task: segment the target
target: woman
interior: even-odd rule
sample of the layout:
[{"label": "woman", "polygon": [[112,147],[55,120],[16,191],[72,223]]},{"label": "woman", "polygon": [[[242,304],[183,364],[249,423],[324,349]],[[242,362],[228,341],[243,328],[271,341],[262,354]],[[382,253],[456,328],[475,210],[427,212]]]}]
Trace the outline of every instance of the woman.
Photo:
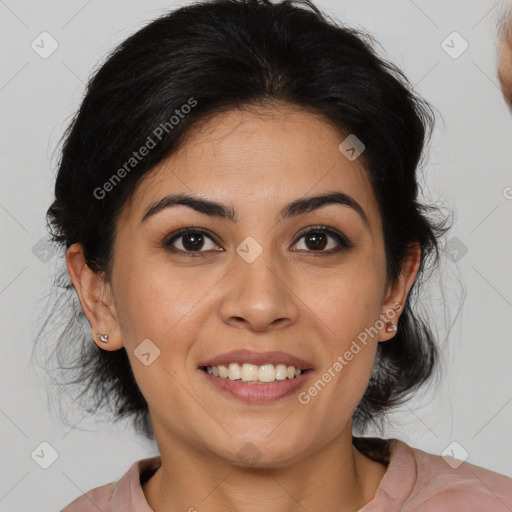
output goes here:
[{"label": "woman", "polygon": [[77,380],[83,383],[99,405],[111,405],[119,417],[132,415],[141,432],[156,439],[161,455],[134,463],[120,481],[91,490],[66,507],[63,511],[295,511],[342,510],[346,511],[511,510],[512,479],[470,464],[453,464],[394,439],[354,437],[353,428],[361,432],[429,380],[436,367],[437,350],[429,324],[419,319],[409,300],[430,262],[435,263],[446,222],[435,223],[418,200],[417,168],[433,121],[430,107],[413,93],[401,72],[375,54],[369,37],[330,21],[310,2],[271,3],[267,0],[219,0],[183,7],[151,23],[120,45],[91,80],[79,112],[67,132],[55,188],[55,199],[48,212],[54,240],[66,246],[66,267],[90,327]]}]

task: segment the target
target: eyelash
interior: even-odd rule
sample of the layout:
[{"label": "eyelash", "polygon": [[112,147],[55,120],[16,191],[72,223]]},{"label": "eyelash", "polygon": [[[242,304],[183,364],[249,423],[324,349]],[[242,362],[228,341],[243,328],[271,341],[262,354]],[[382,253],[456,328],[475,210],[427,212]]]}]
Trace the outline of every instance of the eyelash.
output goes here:
[{"label": "eyelash", "polygon": [[[346,236],[326,226],[315,226],[307,228],[299,234],[293,245],[295,245],[305,236],[311,233],[324,233],[334,238],[339,245],[336,249],[332,249],[328,251],[316,251],[310,250],[305,252],[313,253],[317,255],[324,256],[336,254],[342,251],[354,248],[355,246]],[[203,254],[211,251],[184,251],[171,246],[175,241],[187,234],[201,234],[206,236],[219,246],[217,242],[212,236],[209,231],[201,228],[183,228],[175,232],[165,239],[162,246],[173,253],[182,254],[193,257],[202,257]]]}]

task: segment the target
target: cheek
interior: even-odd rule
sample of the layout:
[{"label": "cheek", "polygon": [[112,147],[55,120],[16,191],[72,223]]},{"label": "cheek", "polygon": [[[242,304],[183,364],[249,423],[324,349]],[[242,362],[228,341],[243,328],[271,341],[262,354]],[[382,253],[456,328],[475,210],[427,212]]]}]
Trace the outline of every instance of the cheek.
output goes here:
[{"label": "cheek", "polygon": [[175,271],[171,277],[169,270],[152,264],[148,264],[141,267],[130,266],[137,271],[129,273],[120,269],[119,275],[125,275],[124,279],[118,281],[116,292],[116,308],[124,345],[137,383],[152,411],[164,411],[170,408],[176,410],[185,406],[183,401],[188,397],[178,382],[185,381],[187,373],[187,357],[201,324],[201,320],[197,318],[197,302],[204,293],[194,287],[185,286],[183,278],[178,277]]},{"label": "cheek", "polygon": [[[201,330],[211,317],[211,306],[206,293],[215,283],[206,282],[204,277],[198,276],[192,280],[190,273],[170,270],[168,265],[147,262],[143,265],[136,265],[133,261],[123,268],[120,264],[118,276],[125,276],[118,280],[116,288],[116,307],[123,340],[136,380],[147,401],[155,407],[164,399],[166,406],[180,407],[180,398],[183,394],[173,376],[184,382],[189,377],[190,365],[193,360],[190,356],[194,343],[200,336]],[[152,363],[146,367],[136,355],[142,353],[142,346],[145,353],[150,352],[150,357],[153,361],[153,354],[158,354]],[[167,390],[166,397],[162,396],[161,390]]]},{"label": "cheek", "polygon": [[362,398],[367,388],[375,359],[376,343],[366,345],[357,341],[353,343],[344,343],[345,347],[338,345],[326,366],[320,369],[308,388],[304,389],[298,397],[300,404],[308,418],[308,428],[312,431],[321,431],[323,439],[331,438],[337,435],[342,427],[349,421]]},{"label": "cheek", "polygon": [[324,277],[320,280],[316,280],[314,287],[306,287],[304,291],[309,288],[309,297],[308,304],[324,326],[327,336],[330,340],[331,352],[335,349],[336,355],[347,346],[350,345],[350,341],[375,324],[381,312],[381,302],[385,279],[384,272],[380,272],[374,262],[363,262],[350,268],[343,268]]},{"label": "cheek", "polygon": [[207,283],[191,281],[187,275],[174,270],[170,272],[169,267],[153,263],[149,261],[139,265],[135,264],[126,265],[125,270],[120,266],[119,275],[123,276],[118,282],[116,288],[116,308],[118,312],[118,321],[128,337],[124,341],[130,345],[146,338],[154,338],[156,343],[167,343],[173,336],[176,330],[189,316],[194,314],[194,307],[204,294]]},{"label": "cheek", "polygon": [[339,419],[356,407],[365,392],[374,364],[378,339],[378,332],[383,325],[380,319],[382,290],[384,286],[385,276],[380,266],[361,257],[360,262],[334,273],[327,279],[323,280],[323,290],[318,285],[309,297],[314,305],[311,309],[319,320],[316,325],[322,330],[322,344],[326,355],[322,368],[318,369],[317,376],[312,387],[307,390],[302,403],[316,403],[318,418],[328,415],[334,429]]},{"label": "cheek", "polygon": [[363,331],[362,337],[356,328],[352,327],[352,332],[357,333],[353,336],[349,334],[345,337],[327,340],[329,356],[322,367],[317,369],[315,378],[311,381],[311,385],[299,397],[299,402],[315,411],[314,415],[319,421],[318,428],[322,428],[322,422],[329,425],[328,429],[336,432],[341,423],[348,420],[363,396],[369,382],[375,360],[377,345],[377,338],[373,339]]}]

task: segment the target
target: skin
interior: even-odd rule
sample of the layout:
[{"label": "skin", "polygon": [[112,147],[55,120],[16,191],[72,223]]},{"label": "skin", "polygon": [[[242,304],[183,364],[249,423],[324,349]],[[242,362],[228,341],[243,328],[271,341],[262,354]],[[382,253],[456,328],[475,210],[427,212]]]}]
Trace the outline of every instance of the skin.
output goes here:
[{"label": "skin", "polygon": [[[139,185],[118,218],[111,282],[87,268],[79,243],[68,248],[67,266],[96,340],[96,332],[109,333],[109,345],[96,341],[104,351],[126,347],[137,383],[147,400],[163,465],[142,488],[149,504],[157,512],[182,510],[255,512],[330,511],[356,511],[373,499],[387,466],[373,461],[353,448],[351,417],[368,384],[378,341],[388,341],[395,335],[382,328],[323,390],[305,406],[293,395],[268,404],[248,404],[221,393],[196,369],[200,361],[237,348],[285,351],[311,362],[315,369],[311,384],[345,352],[357,336],[394,305],[403,305],[417,274],[421,254],[417,245],[412,248],[400,277],[394,283],[387,283],[381,221],[377,204],[361,159],[350,161],[337,148],[344,137],[324,120],[294,106],[274,103],[258,112],[234,110],[217,116],[190,132],[180,150],[150,172]],[[212,218],[182,205],[166,209],[140,223],[146,207],[169,193],[190,193],[232,206],[238,214],[238,223]],[[284,204],[300,197],[334,191],[346,192],[361,205],[368,219],[368,227],[354,209],[335,203],[278,223],[276,217]],[[161,243],[172,232],[191,225],[209,230],[220,242],[206,238],[202,257],[170,253]],[[330,255],[324,254],[339,244],[329,235],[325,249],[311,248],[301,229],[324,224],[346,235],[357,247]],[[263,253],[250,265],[236,253],[235,248],[249,235],[262,246]],[[133,351],[147,337],[160,349],[160,356],[149,366],[142,365]],[[249,467],[236,455],[249,442],[256,446],[261,457]],[[175,248],[185,250],[183,237],[174,242]],[[400,312],[392,319],[398,324]]]},{"label": "skin", "polygon": [[507,103],[510,109],[512,109],[512,25],[505,34],[501,42],[498,60],[498,76],[505,100]]}]

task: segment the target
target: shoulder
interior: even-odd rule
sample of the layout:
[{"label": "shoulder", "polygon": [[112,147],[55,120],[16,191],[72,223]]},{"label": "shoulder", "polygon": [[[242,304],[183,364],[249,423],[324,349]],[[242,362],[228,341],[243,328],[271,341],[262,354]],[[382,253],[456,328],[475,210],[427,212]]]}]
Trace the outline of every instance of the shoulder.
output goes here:
[{"label": "shoulder", "polygon": [[79,497],[65,507],[61,512],[83,512],[96,511],[99,509],[105,512],[110,512],[110,504],[112,495],[117,484],[117,482],[114,482],[92,489]]},{"label": "shoulder", "polygon": [[60,511],[63,512],[96,512],[100,510],[103,512],[141,512],[150,511],[142,490],[141,482],[148,478],[161,465],[161,460],[159,456],[152,457],[136,461],[122,477],[119,481],[110,483],[93,489],[80,496]]},{"label": "shoulder", "polygon": [[418,512],[439,512],[456,510],[460,512],[481,512],[485,511],[502,512],[509,512],[512,508],[512,478],[475,465],[452,458],[436,455],[411,447],[400,441],[395,441],[403,456],[407,454],[414,459],[416,475],[414,485],[403,509]]}]

